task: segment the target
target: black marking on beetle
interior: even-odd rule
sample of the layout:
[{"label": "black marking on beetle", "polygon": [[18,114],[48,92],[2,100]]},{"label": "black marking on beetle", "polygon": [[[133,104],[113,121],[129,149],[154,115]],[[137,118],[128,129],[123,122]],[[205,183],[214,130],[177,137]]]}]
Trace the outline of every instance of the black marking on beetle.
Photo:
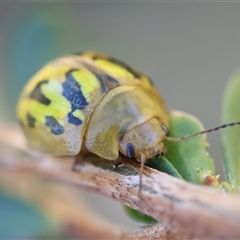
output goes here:
[{"label": "black marking on beetle", "polygon": [[96,72],[92,71],[91,70],[92,74],[94,74],[96,78],[97,78],[100,83],[102,93],[108,92],[107,91],[108,89],[105,83],[104,79],[101,74],[100,74]]},{"label": "black marking on beetle", "polygon": [[64,127],[60,124],[58,122],[53,116],[47,116],[46,115],[45,120],[46,118],[45,125],[50,128],[51,132],[56,135],[60,135],[64,133]]},{"label": "black marking on beetle", "polygon": [[100,56],[96,56],[92,59],[98,60],[96,59],[104,59],[108,60],[108,61],[120,66],[125,69],[129,72],[136,78],[140,79],[141,78],[143,74],[142,74],[136,70],[126,63],[122,61],[115,58],[109,56],[105,58]]},{"label": "black marking on beetle", "polygon": [[39,82],[29,96],[31,98],[45,105],[49,105],[51,102],[51,100],[46,97],[42,92],[41,87],[44,84],[46,84],[50,81],[46,80],[42,80],[44,81]]},{"label": "black marking on beetle", "polygon": [[109,75],[104,72],[104,71],[97,68],[92,65],[86,63],[82,64],[97,78],[100,83],[102,93],[104,93],[108,91],[108,89],[111,89],[117,86],[119,86],[119,82],[116,79]]},{"label": "black marking on beetle", "polygon": [[99,81],[100,81],[102,92],[106,92],[109,89],[111,89],[119,85],[119,82],[115,79],[109,75],[100,73],[92,72]]},{"label": "black marking on beetle", "polygon": [[62,84],[62,88],[63,88],[62,94],[71,104],[71,110],[68,114],[68,122],[78,127],[82,122],[83,121],[73,115],[73,112],[78,109],[81,110],[88,106],[88,103],[82,92],[80,84],[75,80],[72,74],[75,71],[80,71],[77,69],[70,69],[66,74],[66,82],[65,80]]},{"label": "black marking on beetle", "polygon": [[131,158],[135,157],[135,148],[133,144],[132,143],[128,143],[126,147],[126,151],[127,157]]},{"label": "black marking on beetle", "polygon": [[106,60],[110,62],[120,66],[126,70],[134,76],[135,78],[140,79],[144,76],[145,77],[147,78],[151,86],[152,85],[153,87],[153,81],[148,77],[132,67],[128,64],[120,60],[113,57],[107,56],[106,56],[97,55],[92,57],[93,60],[101,59]]},{"label": "black marking on beetle", "polygon": [[28,127],[33,128],[35,128],[36,118],[29,113],[27,113],[27,115]]},{"label": "black marking on beetle", "polygon": [[115,83],[113,84],[118,84],[119,86],[119,83],[116,79],[109,75],[105,74],[104,76],[108,82]]},{"label": "black marking on beetle", "polygon": [[134,69],[130,66],[124,62],[121,61],[117,59],[110,57],[109,60],[111,62],[119,65],[125,69],[132,74],[135,78],[140,79],[142,76],[142,74]]},{"label": "black marking on beetle", "polygon": [[[96,60],[100,59],[108,61],[120,66],[125,69],[132,74],[135,78],[140,79],[141,79],[142,76],[146,77],[149,82],[151,86],[155,86],[154,85],[153,81],[149,77],[137,70],[132,67],[128,64],[124,62],[113,57],[112,57],[102,54],[95,53],[97,54],[92,53],[94,54],[91,57],[87,56],[88,57],[92,59],[92,60]],[[74,55],[83,56],[89,52],[78,52],[74,53]],[[119,82],[115,79],[114,79],[118,84],[119,86]],[[93,72],[95,72],[94,70]]]}]

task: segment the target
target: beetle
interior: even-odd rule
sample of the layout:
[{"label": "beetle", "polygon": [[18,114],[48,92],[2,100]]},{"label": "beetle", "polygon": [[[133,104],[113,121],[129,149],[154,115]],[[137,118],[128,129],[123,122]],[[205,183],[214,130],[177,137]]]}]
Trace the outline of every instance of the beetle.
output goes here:
[{"label": "beetle", "polygon": [[168,131],[168,111],[162,98],[148,77],[129,65],[121,61],[103,54],[92,52],[84,52],[79,54],[61,57],[49,63],[33,76],[22,92],[17,108],[17,114],[30,147],[36,150],[58,156],[68,155],[73,156],[79,154],[84,147],[90,152],[108,160],[117,160],[119,152],[130,158],[134,158],[138,161],[144,162],[148,159],[165,152],[163,141]]},{"label": "beetle", "polygon": [[166,153],[166,149],[163,142],[165,139],[174,142],[221,128],[238,124],[239,122],[226,124],[218,127],[178,138],[168,138],[168,123],[169,113],[160,94],[153,85],[149,77],[127,64],[115,58],[99,53],[89,51],[58,58],[47,64],[34,75],[24,89],[20,97],[17,108],[17,115],[27,139],[28,145],[33,149],[57,156],[74,156],[86,149],[102,158],[116,161],[119,156],[119,152],[130,158],[134,158],[143,164],[150,158]]}]

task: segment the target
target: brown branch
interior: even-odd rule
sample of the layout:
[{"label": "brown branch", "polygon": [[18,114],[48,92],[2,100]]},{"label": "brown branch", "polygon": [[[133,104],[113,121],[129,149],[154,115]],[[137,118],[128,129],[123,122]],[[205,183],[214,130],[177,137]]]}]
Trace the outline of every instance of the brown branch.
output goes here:
[{"label": "brown branch", "polygon": [[75,191],[67,185],[58,184],[51,181],[42,181],[31,173],[27,174],[17,173],[13,171],[0,171],[0,176],[1,190],[9,194],[16,196],[24,201],[36,206],[36,208],[41,210],[44,215],[53,222],[57,233],[64,236],[70,236],[79,239],[96,239],[96,235],[98,239],[120,239],[125,230],[108,222],[91,210],[91,209],[85,201],[81,199],[77,191]]},{"label": "brown branch", "polygon": [[[80,188],[106,196],[143,212],[157,219],[160,223],[150,227],[131,233],[122,231],[119,235],[119,238],[156,239],[190,239],[195,238],[220,239],[235,239],[240,238],[240,204],[239,197],[235,196],[228,196],[222,191],[205,187],[200,187],[177,179],[148,167],[144,167],[143,178],[143,188],[141,192],[141,197],[138,196],[139,178],[139,174],[140,167],[138,163],[128,159],[123,159],[124,165],[115,171],[112,162],[95,157],[86,162],[79,163],[76,171],[70,170],[74,160],[70,158],[55,158],[48,156],[37,154],[30,155],[28,151],[24,150],[20,154],[16,147],[24,149],[22,142],[21,134],[14,128],[0,128],[0,141],[4,142],[5,148],[1,143],[0,154],[0,161],[1,167],[0,172],[5,171],[23,173],[29,173],[63,182]],[[11,153],[7,146],[11,146]],[[35,161],[40,159],[41,157],[41,161]]]}]

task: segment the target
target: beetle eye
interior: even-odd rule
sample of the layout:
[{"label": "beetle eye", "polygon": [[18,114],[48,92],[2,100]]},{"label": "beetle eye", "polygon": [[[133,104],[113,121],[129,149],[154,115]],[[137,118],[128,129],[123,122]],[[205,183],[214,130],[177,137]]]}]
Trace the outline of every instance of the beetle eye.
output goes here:
[{"label": "beetle eye", "polygon": [[126,151],[127,157],[131,158],[135,157],[135,148],[133,144],[132,143],[128,143],[126,147]]},{"label": "beetle eye", "polygon": [[163,130],[166,134],[167,136],[169,132],[169,131],[167,127],[165,125],[161,124],[162,131]]}]

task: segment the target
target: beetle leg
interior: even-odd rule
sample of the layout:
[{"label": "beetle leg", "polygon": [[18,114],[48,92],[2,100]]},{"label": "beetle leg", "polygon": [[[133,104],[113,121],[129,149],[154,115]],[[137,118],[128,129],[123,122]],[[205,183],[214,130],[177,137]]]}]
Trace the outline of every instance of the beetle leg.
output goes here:
[{"label": "beetle leg", "polygon": [[138,194],[140,200],[141,196],[142,185],[143,187],[142,182],[143,168],[146,161],[145,155],[142,153],[141,154],[140,165],[141,163],[139,178],[139,189]]},{"label": "beetle leg", "polygon": [[72,171],[76,171],[77,170],[76,168],[78,164],[84,162],[84,161],[88,161],[91,156],[97,156],[93,154],[87,150],[85,146],[82,146],[81,152],[77,155],[75,157],[74,162],[72,167]]},{"label": "beetle leg", "polygon": [[122,162],[122,158],[119,154],[119,156],[114,162],[114,169],[117,170],[117,168],[121,167],[125,164]]}]

